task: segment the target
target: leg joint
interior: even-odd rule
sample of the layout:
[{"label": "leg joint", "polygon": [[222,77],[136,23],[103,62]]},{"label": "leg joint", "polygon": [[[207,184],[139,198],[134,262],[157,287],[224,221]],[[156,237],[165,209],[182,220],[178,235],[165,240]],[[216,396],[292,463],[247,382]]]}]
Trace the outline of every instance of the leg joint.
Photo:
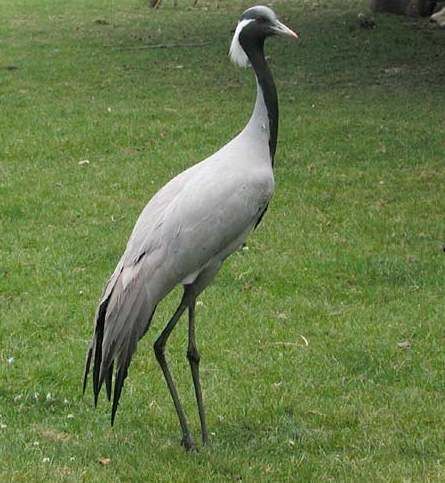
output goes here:
[{"label": "leg joint", "polygon": [[191,347],[193,348],[189,348],[187,352],[187,357],[190,362],[195,362],[193,363],[199,364],[200,360],[200,355],[198,351],[195,347]]},{"label": "leg joint", "polygon": [[154,344],[154,346],[153,346],[156,357],[158,361],[162,359],[164,359],[165,351],[165,347],[161,340],[159,339],[157,339]]}]

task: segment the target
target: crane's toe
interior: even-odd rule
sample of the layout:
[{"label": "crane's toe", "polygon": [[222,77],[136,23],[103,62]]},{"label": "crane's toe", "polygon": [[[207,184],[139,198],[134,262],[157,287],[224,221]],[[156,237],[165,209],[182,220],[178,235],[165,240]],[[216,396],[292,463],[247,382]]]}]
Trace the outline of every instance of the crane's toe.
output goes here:
[{"label": "crane's toe", "polygon": [[184,435],[181,441],[181,446],[182,444],[187,452],[193,451],[197,451],[197,448],[195,443],[191,435],[189,433],[188,435]]}]

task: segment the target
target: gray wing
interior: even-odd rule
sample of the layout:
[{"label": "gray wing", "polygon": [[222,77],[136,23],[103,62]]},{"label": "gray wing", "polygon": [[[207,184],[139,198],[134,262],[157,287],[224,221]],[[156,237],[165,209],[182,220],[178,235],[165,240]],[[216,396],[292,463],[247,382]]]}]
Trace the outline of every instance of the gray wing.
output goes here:
[{"label": "gray wing", "polygon": [[223,162],[215,156],[183,172],[168,183],[150,200],[139,217],[123,255],[103,292],[96,315],[95,333],[87,354],[84,378],[84,391],[90,366],[93,360],[93,385],[96,404],[102,384],[106,382],[108,399],[111,399],[113,367],[116,368],[112,415],[113,422],[125,377],[138,341],[146,332],[158,303],[176,284],[185,281],[189,283],[211,262],[219,263],[241,244],[260,216],[272,195],[273,187],[273,177],[270,169],[241,171],[230,164],[230,156]]}]

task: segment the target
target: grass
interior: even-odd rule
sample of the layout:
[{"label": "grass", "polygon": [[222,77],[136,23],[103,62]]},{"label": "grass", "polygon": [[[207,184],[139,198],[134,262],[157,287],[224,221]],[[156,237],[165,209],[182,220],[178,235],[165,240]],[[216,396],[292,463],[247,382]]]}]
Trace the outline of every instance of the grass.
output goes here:
[{"label": "grass", "polygon": [[[365,10],[365,1],[275,2],[275,10],[303,36],[299,45],[276,41],[267,45],[281,100],[281,122],[276,169],[277,192],[263,224],[249,240],[249,249],[233,255],[201,299],[197,319],[203,383],[213,445],[195,454],[186,454],[179,445],[179,426],[151,344],[178,302],[178,290],[160,306],[153,328],[139,345],[124,392],[115,428],[109,429],[109,408],[103,400],[95,411],[90,396],[81,398],[80,380],[95,307],[103,285],[118,260],[138,214],[147,201],[170,177],[213,152],[241,128],[250,114],[254,86],[251,73],[231,67],[226,55],[234,22],[247,2],[203,3],[194,9],[184,0],[176,9],[166,0],[159,11],[150,11],[143,0],[104,1],[0,0],[0,141],[1,249],[0,268],[0,481],[285,481],[445,481],[444,405],[445,357],[443,349],[445,208],[443,32],[433,30],[426,22],[378,15],[376,30],[360,30],[356,13]],[[186,357],[186,323],[181,324],[171,338],[169,355],[194,432],[198,437],[198,421]],[[145,48],[148,44],[181,43],[209,43],[205,48]]]}]

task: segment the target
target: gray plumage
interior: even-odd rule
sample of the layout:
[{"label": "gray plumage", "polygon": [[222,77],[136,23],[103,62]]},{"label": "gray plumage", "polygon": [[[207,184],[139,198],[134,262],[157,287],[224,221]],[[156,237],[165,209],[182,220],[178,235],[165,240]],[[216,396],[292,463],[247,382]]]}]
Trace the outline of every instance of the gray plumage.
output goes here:
[{"label": "gray plumage", "polygon": [[[169,371],[164,358],[164,346],[169,334],[184,310],[189,309],[190,324],[189,355],[200,412],[203,440],[207,440],[198,369],[199,357],[194,340],[194,307],[196,298],[212,280],[226,258],[242,245],[265,211],[274,191],[274,181],[270,143],[270,116],[261,85],[257,81],[257,98],[251,118],[242,132],[213,155],[176,176],[155,194],[139,216],[124,253],[103,292],[96,315],[95,332],[88,351],[84,379],[84,391],[90,366],[93,361],[93,385],[96,404],[101,387],[105,381],[109,400],[112,395],[113,370],[115,379],[112,415],[113,423],[125,376],[138,341],[146,332],[159,302],[179,283],[186,289],[180,307],[157,343],[157,355],[176,406],[179,401],[169,381]],[[194,446],[182,410],[176,407],[183,432],[183,441],[188,450]]]}]

